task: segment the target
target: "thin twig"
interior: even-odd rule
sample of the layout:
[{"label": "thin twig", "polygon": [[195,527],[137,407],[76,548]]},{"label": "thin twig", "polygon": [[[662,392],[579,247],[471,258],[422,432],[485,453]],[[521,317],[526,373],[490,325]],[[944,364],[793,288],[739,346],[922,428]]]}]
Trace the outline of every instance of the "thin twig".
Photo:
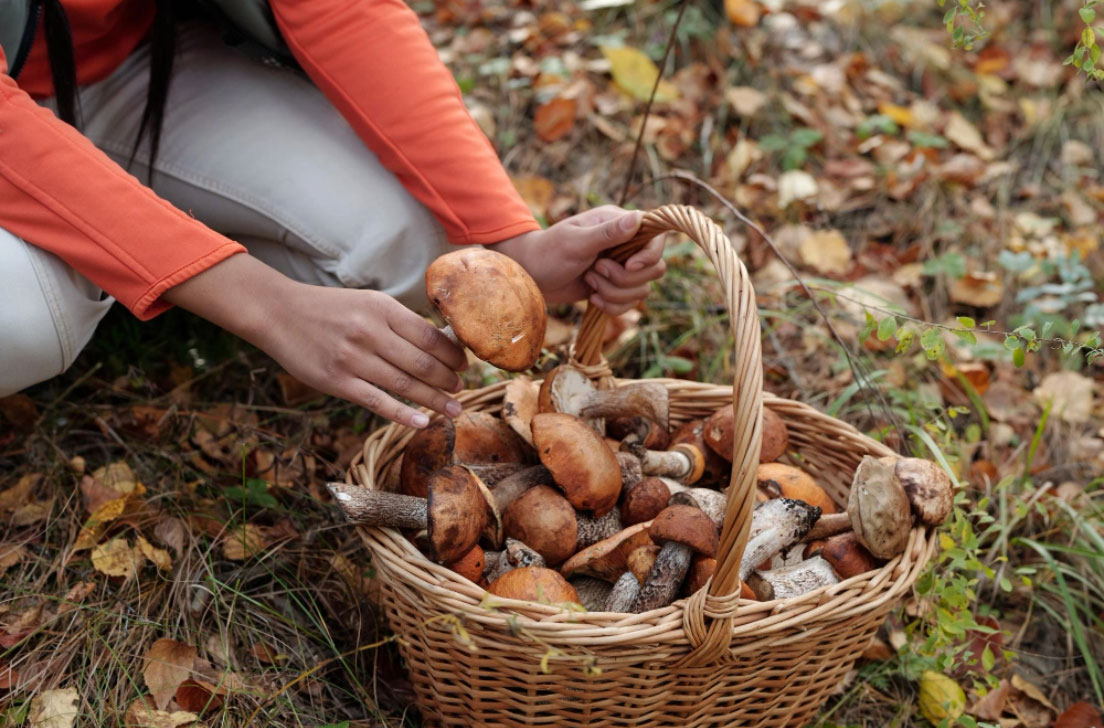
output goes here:
[{"label": "thin twig", "polygon": [[[826,324],[831,334],[845,355],[850,368],[860,387],[873,390],[902,445],[906,441],[899,423],[880,388],[868,384],[869,377],[852,355],[850,350],[835,328],[828,315],[820,305],[810,289],[801,278],[794,267],[763,228],[746,216],[713,187],[692,174],[680,172],[675,172],[670,174],[652,178],[633,191],[633,196],[649,184],[670,179],[697,185],[706,191],[729,210],[738,220],[756,232],[768,245],[776,256],[786,267],[797,282]],[[872,421],[878,421],[869,402],[865,397],[864,401]]]},{"label": "thin twig", "polygon": [[629,196],[629,188],[635,169],[636,162],[640,152],[648,118],[671,50],[676,39],[676,34],[686,9],[689,4],[688,0],[682,0],[678,14],[674,23],[661,61],[657,69],[657,75],[647,103],[636,140],[634,149],[626,175],[618,205],[623,206]]}]

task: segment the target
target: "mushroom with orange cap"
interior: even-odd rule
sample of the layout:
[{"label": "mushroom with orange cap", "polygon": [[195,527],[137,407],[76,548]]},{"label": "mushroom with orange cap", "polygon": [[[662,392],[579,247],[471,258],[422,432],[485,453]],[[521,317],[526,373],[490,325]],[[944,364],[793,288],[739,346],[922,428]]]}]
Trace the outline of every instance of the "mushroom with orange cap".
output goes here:
[{"label": "mushroom with orange cap", "polygon": [[647,449],[644,445],[630,437],[621,442],[621,450],[632,454],[640,459],[642,470],[644,474],[671,478],[685,484],[691,484],[700,479],[705,469],[705,458],[703,452],[697,446],[687,443],[678,444],[667,450],[660,451]]},{"label": "mushroom with orange cap", "polygon": [[693,553],[716,557],[720,537],[710,518],[700,510],[691,506],[675,505],[667,508],[654,519],[648,533],[653,541],[662,548],[639,593],[633,601],[629,611],[639,613],[665,606],[672,601],[688,571]]},{"label": "mushroom with orange cap", "polygon": [[569,603],[580,603],[579,594],[558,571],[543,567],[527,566],[510,570],[498,577],[488,588],[489,593],[505,598],[554,604]]},{"label": "mushroom with orange cap", "polygon": [[427,296],[444,318],[457,339],[479,358],[507,371],[518,372],[532,368],[539,356],[544,340],[547,323],[546,304],[540,289],[522,266],[508,256],[483,248],[466,248],[440,256],[431,263],[426,272],[426,286]]},{"label": "mushroom with orange cap", "polygon": [[[718,454],[730,462],[733,460],[735,436],[734,412],[730,405],[717,410],[707,419],[703,433],[706,444]],[[765,406],[762,411],[762,438],[759,458],[762,463],[772,462],[785,453],[788,448],[788,430],[782,418]]]},{"label": "mushroom with orange cap", "polygon": [[760,463],[757,472],[758,486],[770,496],[802,500],[810,505],[819,507],[824,514],[832,514],[838,512],[838,508],[824,489],[805,471],[796,467],[780,463]]},{"label": "mushroom with orange cap", "polygon": [[580,511],[592,511],[596,517],[601,517],[613,509],[617,502],[622,486],[621,469],[617,460],[598,434],[577,416],[561,413],[540,413],[532,419],[532,433],[540,460],[551,472],[556,483],[564,492],[570,504]]}]

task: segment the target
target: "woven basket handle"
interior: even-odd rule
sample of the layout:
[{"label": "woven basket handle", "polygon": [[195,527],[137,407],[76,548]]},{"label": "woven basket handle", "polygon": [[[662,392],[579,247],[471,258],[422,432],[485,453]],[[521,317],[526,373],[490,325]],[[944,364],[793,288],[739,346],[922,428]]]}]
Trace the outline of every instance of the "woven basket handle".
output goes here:
[{"label": "woven basket handle", "polygon": [[[633,239],[610,250],[607,256],[622,264],[656,235],[667,232],[681,232],[698,244],[708,256],[725,287],[731,328],[735,338],[735,367],[733,397],[735,431],[733,464],[716,570],[707,594],[701,594],[687,605],[684,624],[695,649],[688,658],[688,663],[705,664],[719,658],[727,649],[731,633],[730,617],[734,613],[739,583],[738,571],[750,528],[755,501],[756,475],[761,447],[762,383],[761,329],[753,288],[745,266],[737,257],[729,240],[719,226],[700,212],[690,207],[670,205],[645,213],[638,233]],[[606,316],[599,308],[588,305],[575,342],[574,356],[581,365],[594,366],[602,361],[602,340],[606,325]],[[714,618],[708,625],[704,617]]]}]

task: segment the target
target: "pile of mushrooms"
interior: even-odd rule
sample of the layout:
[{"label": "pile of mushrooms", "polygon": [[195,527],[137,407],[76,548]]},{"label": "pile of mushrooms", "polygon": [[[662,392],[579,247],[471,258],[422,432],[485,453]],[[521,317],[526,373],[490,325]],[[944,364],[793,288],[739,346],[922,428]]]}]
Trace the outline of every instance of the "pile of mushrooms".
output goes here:
[{"label": "pile of mushrooms", "polygon": [[[497,597],[557,604],[574,603],[593,611],[640,612],[663,607],[708,585],[716,566],[734,445],[733,408],[724,406],[707,418],[678,423],[671,422],[668,389],[659,382],[626,383],[611,389],[599,389],[579,371],[564,365],[548,373],[540,383],[521,376],[507,384],[500,413],[468,412],[454,419],[440,418],[411,438],[404,451],[394,492],[375,491],[340,483],[329,483],[330,492],[352,522],[399,529],[430,559],[454,570]],[[837,503],[806,471],[778,460],[791,453],[785,421],[764,407],[757,504],[739,571],[743,598],[763,600],[791,598],[872,570],[904,552],[913,524],[937,525],[949,515],[952,496],[951,481],[933,463],[913,458],[864,458],[856,471],[847,504]],[[523,270],[506,257],[477,248],[444,255],[427,272],[427,292],[460,340],[477,355],[513,372],[530,369],[539,355],[545,327],[543,298]]]}]

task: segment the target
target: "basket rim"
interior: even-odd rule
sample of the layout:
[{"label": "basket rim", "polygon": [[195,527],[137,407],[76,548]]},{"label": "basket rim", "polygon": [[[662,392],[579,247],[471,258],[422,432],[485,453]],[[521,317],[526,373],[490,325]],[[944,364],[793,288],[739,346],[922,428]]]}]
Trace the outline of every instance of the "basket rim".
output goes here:
[{"label": "basket rim", "polygon": [[[682,598],[665,607],[638,614],[570,610],[563,607],[494,597],[490,602],[487,591],[445,567],[430,561],[396,529],[357,526],[358,534],[371,553],[381,579],[400,582],[435,604],[436,610],[507,630],[517,623],[559,644],[596,645],[647,643],[693,646],[687,638],[685,621],[692,597]],[[875,570],[815,590],[796,598],[762,602],[738,599],[735,613],[729,612],[732,637],[753,641],[729,646],[730,654],[742,653],[752,644],[762,647],[765,639],[774,644],[781,633],[808,628],[813,624],[855,617],[880,608],[909,591],[935,551],[937,541],[929,530],[919,526],[912,528],[906,551]],[[378,487],[379,477],[398,462],[398,454],[376,463],[376,450],[388,444],[399,452],[414,431],[391,423],[370,434],[346,471],[346,482],[370,488]],[[827,423],[854,439],[854,444],[879,455],[894,454],[888,447],[859,432],[856,428],[801,402],[764,392],[764,403],[786,420],[798,418]],[[672,401],[700,399],[704,394],[731,399],[732,387],[677,379],[619,379],[617,383],[637,381],[662,382],[672,390]],[[466,409],[493,412],[500,408],[500,392],[510,380],[505,380],[460,394]]]}]

